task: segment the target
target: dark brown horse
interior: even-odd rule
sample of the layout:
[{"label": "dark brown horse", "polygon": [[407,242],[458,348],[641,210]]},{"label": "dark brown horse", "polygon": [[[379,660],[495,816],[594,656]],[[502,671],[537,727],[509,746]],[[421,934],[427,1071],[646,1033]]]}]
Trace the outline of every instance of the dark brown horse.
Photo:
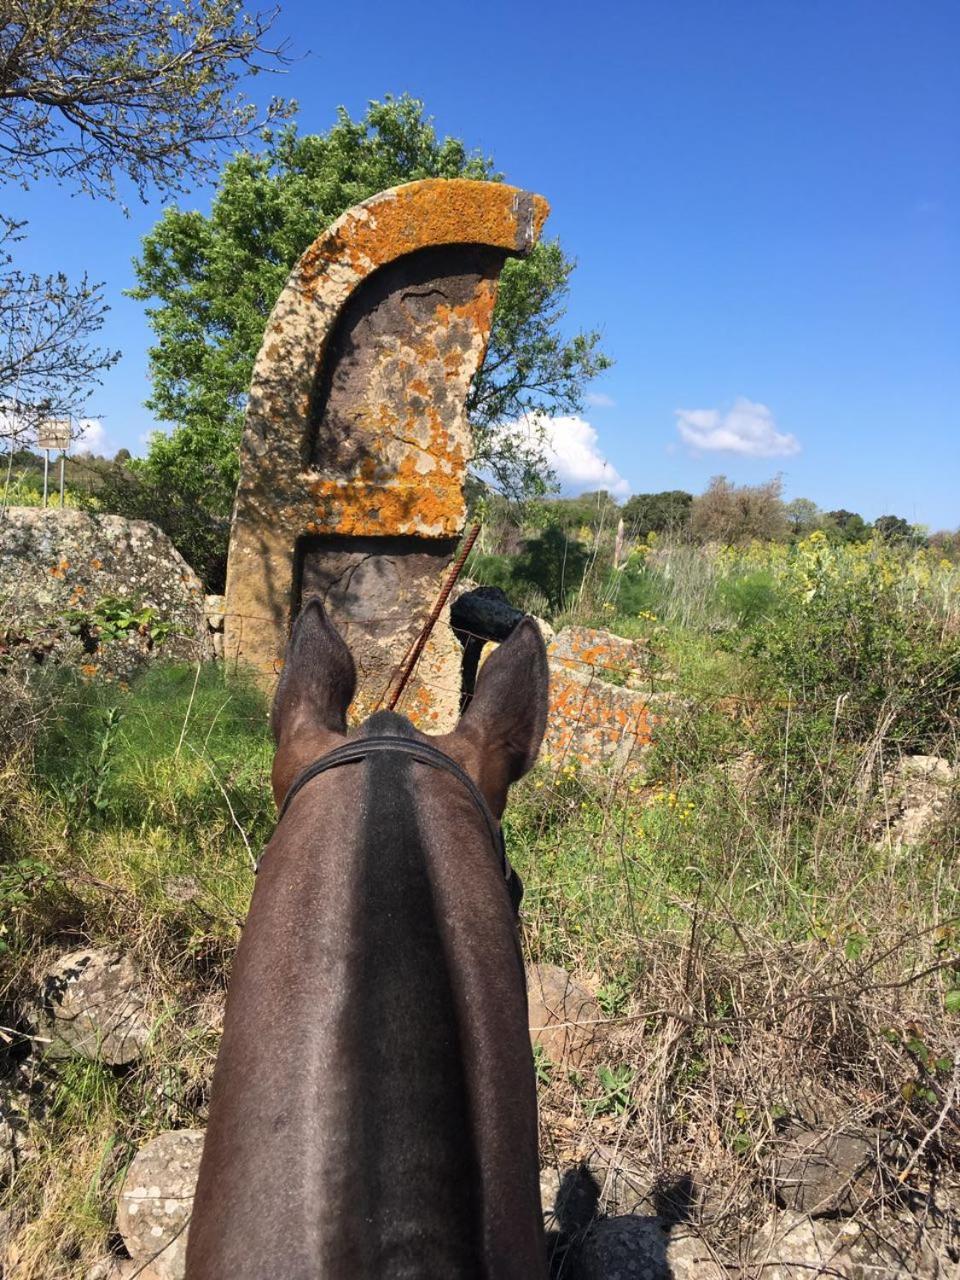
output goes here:
[{"label": "dark brown horse", "polygon": [[272,714],[277,751],[272,782],[278,804],[293,790],[265,854],[234,968],[187,1251],[187,1280],[535,1280],[546,1275],[538,1177],[535,1083],[516,918],[497,835],[509,785],[531,768],[541,743],[547,711],[547,669],[543,643],[534,622],[526,619],[484,665],[473,701],[452,733],[427,739],[396,713],[379,712],[348,738],[344,719],[355,688],[354,662],[317,599],[308,602],[295,624]]}]

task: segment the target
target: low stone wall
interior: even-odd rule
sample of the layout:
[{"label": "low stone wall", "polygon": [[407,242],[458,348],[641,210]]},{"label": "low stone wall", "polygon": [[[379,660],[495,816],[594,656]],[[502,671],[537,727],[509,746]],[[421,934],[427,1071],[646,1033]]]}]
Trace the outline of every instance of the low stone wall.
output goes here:
[{"label": "low stone wall", "polygon": [[0,510],[0,663],[75,662],[95,672],[124,675],[153,653],[192,659],[207,651],[203,585],[163,532],[148,522],[70,509],[17,507]]}]

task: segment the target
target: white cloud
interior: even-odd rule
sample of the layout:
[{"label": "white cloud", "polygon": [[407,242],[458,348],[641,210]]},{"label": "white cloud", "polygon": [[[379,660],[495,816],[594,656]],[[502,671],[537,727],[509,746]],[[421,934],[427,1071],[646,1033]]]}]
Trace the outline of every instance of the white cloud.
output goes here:
[{"label": "white cloud", "polygon": [[739,396],[732,407],[726,413],[716,409],[676,410],[678,432],[683,442],[696,451],[733,453],[748,457],[767,458],[793,455],[799,452],[801,447],[795,436],[778,430],[772,413],[766,405]]},{"label": "white cloud", "polygon": [[615,496],[624,497],[630,493],[630,485],[603,456],[598,449],[598,432],[589,422],[577,416],[567,416],[551,418],[541,415],[533,415],[513,425],[513,429],[530,434],[541,428],[544,456],[555,473],[563,491],[578,493],[585,490],[605,489]]},{"label": "white cloud", "polygon": [[611,408],[616,407],[616,401],[610,396],[601,392],[587,392],[584,398],[587,404],[593,407],[602,408]]},{"label": "white cloud", "polygon": [[78,454],[105,455],[108,451],[108,439],[106,431],[100,419],[80,419],[76,422],[75,449]]}]

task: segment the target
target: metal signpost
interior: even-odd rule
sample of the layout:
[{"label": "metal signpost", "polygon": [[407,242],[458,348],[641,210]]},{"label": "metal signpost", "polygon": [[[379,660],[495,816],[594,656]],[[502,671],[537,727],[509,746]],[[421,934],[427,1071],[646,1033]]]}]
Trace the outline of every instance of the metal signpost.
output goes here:
[{"label": "metal signpost", "polygon": [[44,472],[43,507],[48,506],[48,478],[50,450],[60,450],[60,508],[64,506],[65,468],[65,457],[72,438],[72,422],[70,418],[46,419],[38,428],[38,445],[44,452]]}]

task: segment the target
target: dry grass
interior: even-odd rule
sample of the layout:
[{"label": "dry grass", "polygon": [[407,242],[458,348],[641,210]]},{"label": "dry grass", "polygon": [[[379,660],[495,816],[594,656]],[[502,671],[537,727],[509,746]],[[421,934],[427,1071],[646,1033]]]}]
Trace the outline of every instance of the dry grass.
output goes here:
[{"label": "dry grass", "polygon": [[[693,1218],[714,1255],[733,1263],[744,1259],[744,1241],[774,1206],[771,1164],[789,1123],[840,1132],[891,1132],[864,1206],[876,1229],[929,1231],[958,1216],[960,1128],[956,1067],[960,973],[960,838],[955,808],[921,844],[904,850],[878,826],[876,784],[899,750],[882,718],[855,740],[833,705],[812,708],[757,686],[748,657],[683,622],[714,618],[715,572],[693,565],[675,599],[669,630],[650,636],[676,673],[682,712],[639,774],[588,779],[564,761],[541,767],[517,789],[507,820],[508,847],[525,881],[525,945],[530,959],[565,965],[599,995],[594,1056],[575,1073],[540,1060],[543,1160],[564,1172],[589,1157],[601,1172],[600,1207],[612,1211],[619,1199],[610,1159],[623,1162],[647,1206]],[[0,904],[4,909],[0,979],[5,1037],[0,1083],[18,1086],[34,1158],[24,1160],[0,1207],[9,1213],[6,1275],[17,1280],[77,1280],[110,1242],[116,1194],[131,1153],[161,1129],[202,1126],[229,965],[252,885],[247,844],[256,850],[271,824],[265,711],[254,695],[215,674],[160,668],[134,690],[80,688],[0,697],[22,727],[17,753],[0,764]],[[77,1062],[49,1066],[26,1054],[21,1009],[50,954],[90,942],[131,950],[146,980],[157,1029],[140,1065],[121,1071]],[[929,747],[960,759],[948,727]]]}]

